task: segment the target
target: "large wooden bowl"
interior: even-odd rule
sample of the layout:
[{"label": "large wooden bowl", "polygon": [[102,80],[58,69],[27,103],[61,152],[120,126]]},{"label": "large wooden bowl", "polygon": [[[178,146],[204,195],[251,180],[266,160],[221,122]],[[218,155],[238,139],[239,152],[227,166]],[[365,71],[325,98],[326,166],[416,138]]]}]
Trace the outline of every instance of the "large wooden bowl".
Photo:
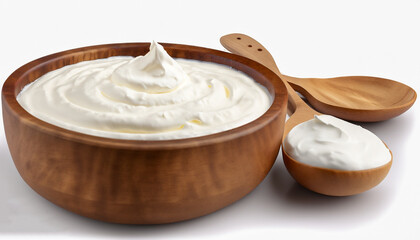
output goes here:
[{"label": "large wooden bowl", "polygon": [[156,224],[174,222],[193,218],[210,213],[226,206],[243,197],[255,188],[265,177],[273,165],[281,145],[287,100],[287,93],[284,85],[276,75],[264,66],[246,58],[215,50],[192,46],[173,44],[162,44],[171,56],[218,63],[230,66],[247,74],[266,87],[274,99],[273,104],[265,114],[256,120],[241,127],[220,133],[201,137],[180,140],[152,141],[121,140],[91,136],[67,130],[44,122],[29,114],[18,104],[16,97],[23,87],[47,72],[82,61],[121,55],[135,56],[147,54],[150,43],[125,43],[86,47],[53,54],[33,61],[19,68],[4,83],[2,91],[3,118],[7,141],[13,160],[20,174],[29,186],[46,199],[66,209],[84,216],[100,220],[118,223],[141,224]]}]

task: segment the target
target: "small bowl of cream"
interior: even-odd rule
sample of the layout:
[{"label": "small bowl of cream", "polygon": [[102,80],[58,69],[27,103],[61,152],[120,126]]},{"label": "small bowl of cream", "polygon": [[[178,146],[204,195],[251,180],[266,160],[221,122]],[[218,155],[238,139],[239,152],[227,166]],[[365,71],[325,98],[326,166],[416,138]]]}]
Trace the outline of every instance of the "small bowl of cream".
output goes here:
[{"label": "small bowl of cream", "polygon": [[357,194],[366,191],[379,184],[386,176],[392,164],[392,153],[384,143],[373,133],[362,127],[329,115],[315,115],[313,119],[304,122],[294,127],[284,139],[283,148],[283,157],[286,167],[293,177],[302,185],[311,190],[322,194],[334,196],[345,196]]},{"label": "small bowl of cream", "polygon": [[287,93],[284,85],[276,75],[264,66],[246,58],[212,49],[176,44],[161,44],[153,43],[127,43],[92,46],[56,53],[33,61],[19,68],[4,83],[2,91],[3,118],[8,146],[17,169],[27,184],[43,197],[64,208],[78,214],[103,221],[134,224],[154,224],[181,221],[208,214],[229,205],[252,191],[265,177],[273,165],[281,145],[287,101]]}]

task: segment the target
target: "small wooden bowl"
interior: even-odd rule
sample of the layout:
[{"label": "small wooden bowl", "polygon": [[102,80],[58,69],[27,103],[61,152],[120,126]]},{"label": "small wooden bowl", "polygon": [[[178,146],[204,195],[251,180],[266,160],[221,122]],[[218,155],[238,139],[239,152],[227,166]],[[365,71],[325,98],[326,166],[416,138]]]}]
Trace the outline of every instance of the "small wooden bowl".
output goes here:
[{"label": "small wooden bowl", "polygon": [[363,170],[351,171],[338,170],[312,166],[295,160],[287,154],[282,147],[283,161],[288,171],[297,182],[304,187],[312,191],[329,196],[348,196],[358,194],[366,191],[376,186],[387,176],[392,164],[392,152],[391,155],[391,161],[384,165],[375,168]]},{"label": "small wooden bowl", "polygon": [[71,131],[44,122],[27,113],[17,102],[16,97],[23,87],[48,72],[76,62],[123,55],[134,56],[147,54],[150,43],[126,43],[94,46],[70,50],[50,55],[33,61],[17,69],[4,83],[2,91],[2,105],[4,126],[8,145],[16,167],[26,183],[42,196],[54,203],[68,210],[87,217],[110,222],[133,224],[158,224],[185,220],[211,213],[232,203],[243,197],[255,188],[265,177],[273,165],[281,144],[286,110],[287,96],[286,88],[277,76],[263,65],[243,57],[215,50],[192,46],[173,44],[161,44],[172,57],[214,62],[230,66],[247,74],[266,87],[275,101],[265,114],[253,122],[231,130],[207,136],[180,140],[150,141],[121,140],[91,136]]}]

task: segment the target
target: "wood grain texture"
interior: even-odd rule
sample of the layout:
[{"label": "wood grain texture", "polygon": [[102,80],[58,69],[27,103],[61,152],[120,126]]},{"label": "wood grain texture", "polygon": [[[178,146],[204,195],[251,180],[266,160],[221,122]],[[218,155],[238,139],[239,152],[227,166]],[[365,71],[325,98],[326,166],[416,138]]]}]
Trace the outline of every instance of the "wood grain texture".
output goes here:
[{"label": "wood grain texture", "polygon": [[303,95],[314,108],[323,113],[332,115],[346,120],[364,122],[373,122],[386,120],[397,116],[408,110],[415,102],[417,95],[415,91],[410,87],[399,82],[382,78],[363,76],[353,76],[330,78],[298,78],[285,75],[280,72],[271,54],[258,42],[252,38],[243,34],[235,33],[221,37],[221,43],[225,48],[234,53],[241,51],[241,55],[253,58],[268,67],[291,85],[288,89],[289,93],[289,104],[293,112],[298,97],[290,87],[294,89]]},{"label": "wood grain texture", "polygon": [[387,120],[395,117],[407,111],[415,102],[417,95],[415,91],[407,85],[391,80],[382,78],[363,76],[353,76],[319,79],[321,78],[306,78],[306,79],[282,76],[289,82],[293,88],[304,96],[313,107],[323,113],[330,114],[346,120],[362,122],[374,122]]},{"label": "wood grain texture", "polygon": [[[391,160],[389,163],[374,169],[358,171],[341,171],[333,169],[314,167],[300,162],[290,157],[282,147],[283,160],[287,169],[294,179],[303,186],[315,192],[332,196],[345,196],[357,194],[366,191],[380,183],[387,175],[392,164],[392,151],[391,154]],[[271,55],[260,43],[248,36],[243,34],[229,34],[221,38],[221,43],[226,49],[259,62],[268,67],[277,74],[287,87],[288,95],[288,113],[290,117],[285,124],[283,139],[284,140],[291,129],[297,125],[312,119],[319,113],[311,108],[298,96],[293,88],[288,83],[283,75],[281,75]]]},{"label": "wood grain texture", "polygon": [[282,149],[283,160],[288,171],[297,182],[304,187],[312,191],[329,196],[348,196],[362,193],[378,185],[387,176],[392,164],[392,152],[391,155],[391,161],[386,164],[376,168],[356,171],[345,171],[311,166],[297,161],[292,158]]},{"label": "wood grain texture", "polygon": [[285,87],[274,73],[265,67],[246,58],[215,50],[192,46],[161,43],[172,57],[200,60],[224,64],[244,72],[266,87],[274,99],[273,104],[265,114],[256,120],[241,127],[215,134],[196,138],[160,141],[141,141],[104,138],[82,134],[57,127],[37,119],[24,110],[16,101],[16,97],[23,87],[49,71],[82,61],[121,55],[134,56],[143,55],[148,51],[149,43],[123,43],[88,47],[70,50],[50,55],[31,62],[16,70],[4,83],[2,91],[2,102],[3,118],[7,142],[14,162],[20,174],[27,184],[42,196],[61,207],[84,216],[109,222],[135,224],[156,224],[173,222],[190,219],[213,212],[230,204],[243,197],[255,188],[265,177],[271,168],[277,156],[281,144],[286,110],[287,95]]}]

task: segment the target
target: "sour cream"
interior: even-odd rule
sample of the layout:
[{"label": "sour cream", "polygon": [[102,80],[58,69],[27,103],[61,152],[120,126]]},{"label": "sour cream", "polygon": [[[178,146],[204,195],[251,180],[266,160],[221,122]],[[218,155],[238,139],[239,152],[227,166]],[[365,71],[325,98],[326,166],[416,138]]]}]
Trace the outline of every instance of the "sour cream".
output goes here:
[{"label": "sour cream", "polygon": [[152,42],[148,54],[134,58],[123,56],[82,62],[51,71],[25,87],[16,98],[24,109],[34,116],[48,123],[70,130],[91,135],[110,138],[140,140],[160,140],[188,138],[212,134],[238,127],[257,119],[270,107],[272,100],[267,90],[244,73],[220,64],[191,60],[171,58],[160,44]]},{"label": "sour cream", "polygon": [[391,161],[391,154],[389,150],[381,140],[376,135],[360,126],[356,125],[329,115],[320,115],[298,125],[291,130],[286,138],[283,146],[286,153],[291,157],[296,160],[309,165],[326,168],[342,170],[360,170],[369,169],[381,166]]}]

